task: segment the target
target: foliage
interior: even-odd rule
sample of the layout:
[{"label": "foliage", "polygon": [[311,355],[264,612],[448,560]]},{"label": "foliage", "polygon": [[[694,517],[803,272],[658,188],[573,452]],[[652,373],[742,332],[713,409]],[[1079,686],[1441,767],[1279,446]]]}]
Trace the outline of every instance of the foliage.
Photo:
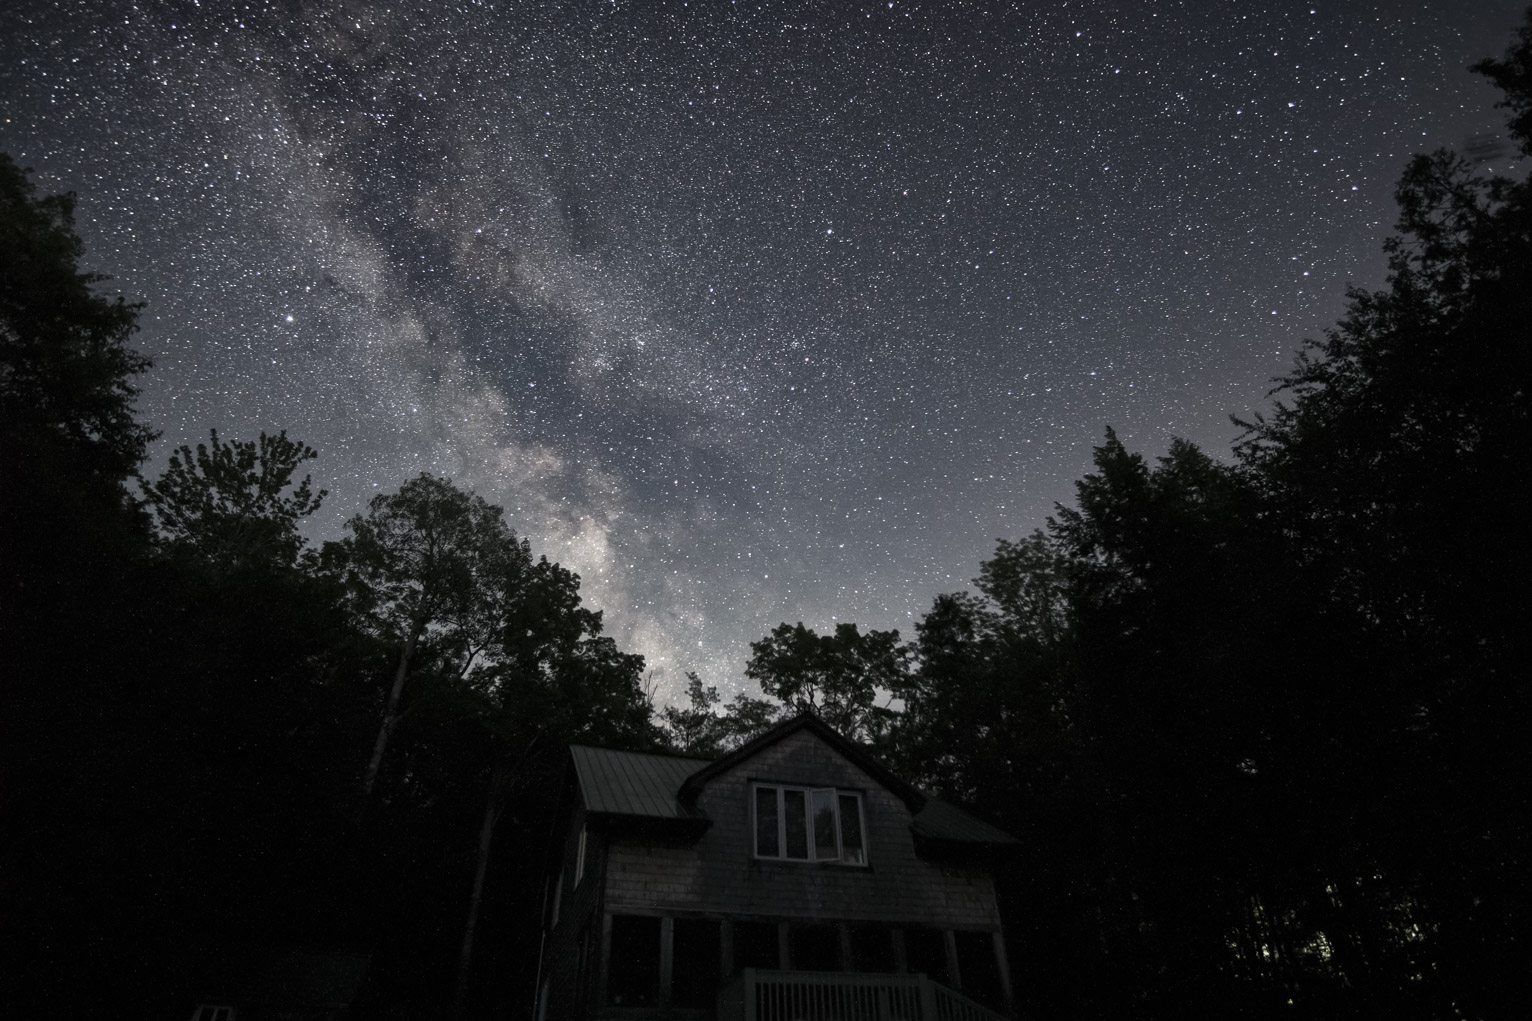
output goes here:
[{"label": "foliage", "polygon": [[60,447],[85,475],[115,483],[128,477],[142,461],[154,431],[134,420],[135,378],[149,367],[149,360],[127,346],[135,329],[139,306],[101,296],[93,288],[107,278],[78,269],[83,247],[73,228],[74,195],[36,196],[34,184],[8,155],[0,154],[0,410],[0,441],[5,447],[8,467],[19,454],[17,444],[44,444]]},{"label": "foliage", "polygon": [[405,483],[396,494],[380,494],[370,501],[366,515],[356,515],[345,525],[351,536],[325,545],[321,553],[325,566],[344,580],[356,616],[375,635],[395,645],[430,632],[455,659],[458,673],[466,672],[474,657],[488,644],[499,621],[491,608],[531,566],[530,547],[505,525],[501,509],[426,472]]},{"label": "foliage", "polygon": [[674,705],[664,706],[660,712],[660,723],[669,745],[685,755],[707,758],[717,758],[723,751],[722,737],[719,731],[720,717],[712,710],[722,701],[716,686],[705,687],[696,672],[687,672],[688,707],[684,708]]},{"label": "foliage", "polygon": [[665,743],[674,750],[683,754],[705,758],[715,758],[742,745],[763,733],[780,720],[786,708],[782,703],[768,699],[758,699],[741,691],[719,711],[714,710],[723,700],[715,686],[704,687],[698,674],[688,671],[688,707],[666,706],[660,711],[659,723]]},{"label": "foliage", "polygon": [[1532,17],[1517,30],[1517,42],[1509,48],[1500,60],[1489,58],[1472,65],[1471,70],[1484,75],[1504,94],[1497,106],[1512,111],[1506,125],[1512,137],[1518,140],[1523,154],[1532,156]]},{"label": "foliage", "polygon": [[207,562],[232,567],[248,564],[292,565],[305,544],[297,529],[300,520],[318,510],[327,491],[314,492],[310,475],[294,486],[293,477],[300,464],[319,456],[310,446],[286,438],[285,430],[274,437],[262,433],[257,441],[220,442],[216,429],[211,431],[210,445],[198,444],[195,453],[185,445],[178,449],[157,481],[142,484],[165,541],[174,549]]},{"label": "foliage", "polygon": [[745,676],[760,683],[762,690],[792,712],[813,712],[843,734],[858,739],[873,739],[885,731],[890,714],[886,706],[879,706],[877,698],[900,687],[906,668],[906,654],[896,631],[860,631],[854,623],[840,623],[833,634],[821,636],[800,623],[795,626],[782,623],[766,637],[751,644],[752,655],[745,667]]}]

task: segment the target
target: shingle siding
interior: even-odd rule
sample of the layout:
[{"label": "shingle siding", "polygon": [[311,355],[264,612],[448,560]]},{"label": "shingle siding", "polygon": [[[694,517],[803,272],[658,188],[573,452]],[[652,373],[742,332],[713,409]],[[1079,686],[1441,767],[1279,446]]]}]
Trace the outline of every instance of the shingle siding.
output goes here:
[{"label": "shingle siding", "polygon": [[[881,921],[947,928],[997,930],[1001,927],[989,872],[951,868],[917,857],[910,829],[912,815],[905,803],[809,731],[797,731],[708,782],[697,803],[713,824],[697,842],[681,845],[615,837],[606,861],[605,910],[611,913],[695,912],[732,916]],[[758,860],[753,855],[749,783],[754,781],[857,790],[863,792],[869,867]]]},{"label": "shingle siding", "polygon": [[[572,813],[560,859],[562,875],[554,875],[554,881],[562,883],[558,921],[550,928],[543,954],[542,970],[549,987],[548,1019],[584,1017],[589,1005],[582,1001],[588,994],[595,967],[600,957],[602,880],[605,862],[604,844],[596,831],[588,831],[583,876],[577,885],[575,880],[580,832],[587,820],[583,807],[577,804]],[[579,974],[581,959],[579,940],[583,931],[594,944],[586,950],[592,974],[582,986]],[[551,908],[553,894],[550,889],[547,911]]]}]

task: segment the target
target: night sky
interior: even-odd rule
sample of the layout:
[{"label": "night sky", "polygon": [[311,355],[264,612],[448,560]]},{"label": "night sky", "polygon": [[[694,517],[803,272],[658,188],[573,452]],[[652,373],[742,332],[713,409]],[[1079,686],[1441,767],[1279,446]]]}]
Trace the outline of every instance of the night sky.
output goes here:
[{"label": "night sky", "polygon": [[155,360],[138,407],[162,435],[151,474],[175,444],[283,429],[320,450],[311,470],[331,495],[308,532],[327,539],[371,497],[424,470],[445,475],[499,504],[536,550],[574,569],[622,647],[646,655],[663,699],[693,670],[726,691],[740,687],[748,645],[781,621],[899,628],[907,638],[936,593],[964,588],[1000,538],[1025,535],[1072,493],[1107,425],[1150,456],[1181,435],[1224,457],[1238,431],[1227,416],[1256,410],[1302,340],[1339,318],[1346,284],[1380,287],[1394,184],[1409,154],[1496,133],[1495,92],[1464,67],[1507,48],[1525,0],[1357,3],[1218,2],[1018,3],[434,3],[385,11],[362,3],[9,3],[0,15],[0,148],[37,172],[42,191],[76,190],[88,265],[145,307],[135,344]]}]

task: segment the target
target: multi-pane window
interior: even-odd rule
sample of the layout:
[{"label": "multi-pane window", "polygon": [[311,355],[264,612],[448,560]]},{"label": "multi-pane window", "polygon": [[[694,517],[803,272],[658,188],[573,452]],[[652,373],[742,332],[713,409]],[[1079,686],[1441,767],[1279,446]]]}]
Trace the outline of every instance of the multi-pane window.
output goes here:
[{"label": "multi-pane window", "polygon": [[866,854],[861,797],[860,793],[832,788],[805,788],[756,783],[753,788],[753,812],[756,856],[764,858],[866,865]]}]

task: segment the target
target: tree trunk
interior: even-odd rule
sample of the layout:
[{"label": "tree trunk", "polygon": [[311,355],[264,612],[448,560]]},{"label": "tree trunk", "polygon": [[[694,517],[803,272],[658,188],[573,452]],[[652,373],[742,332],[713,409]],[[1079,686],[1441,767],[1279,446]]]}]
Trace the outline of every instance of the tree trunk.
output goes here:
[{"label": "tree trunk", "polygon": [[515,766],[507,768],[504,763],[497,764],[493,772],[477,848],[476,866],[464,936],[460,950],[452,1016],[455,1021],[460,1021],[465,1003],[474,937],[481,906],[494,829],[503,810],[513,780],[531,755],[542,734],[539,730],[533,737]]},{"label": "tree trunk", "polygon": [[358,815],[364,813],[370,802],[390,736],[400,720],[399,708],[402,692],[423,626],[417,622],[412,627],[400,654],[390,692],[372,754],[365,772]]}]

